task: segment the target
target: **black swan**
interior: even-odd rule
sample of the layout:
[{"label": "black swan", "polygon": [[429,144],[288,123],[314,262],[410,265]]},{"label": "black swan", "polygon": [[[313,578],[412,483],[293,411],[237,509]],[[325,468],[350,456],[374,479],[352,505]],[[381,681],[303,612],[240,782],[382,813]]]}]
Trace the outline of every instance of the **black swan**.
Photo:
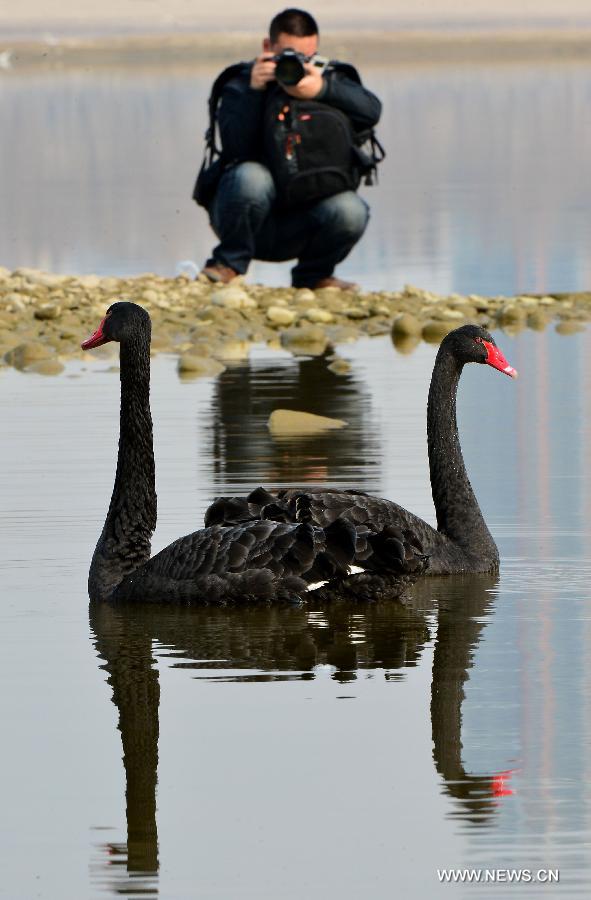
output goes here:
[{"label": "black swan", "polygon": [[478,325],[465,325],[447,334],[439,347],[430,384],[427,412],[428,452],[432,492],[437,518],[437,529],[392,501],[376,498],[360,491],[323,488],[293,488],[269,491],[259,487],[246,497],[219,497],[205,513],[205,525],[234,524],[270,518],[276,521],[311,523],[325,528],[342,518],[356,525],[364,524],[378,532],[389,526],[411,533],[429,559],[428,574],[495,573],[499,565],[498,549],[486,525],[466,472],[459,440],[456,417],[456,399],[458,383],[464,364],[471,362],[486,364],[512,377],[518,373],[507,361],[488,332]]},{"label": "black swan", "polygon": [[[119,447],[115,482],[107,517],[91,562],[88,585],[90,601],[206,603],[246,602],[260,600],[294,600],[316,583],[321,582],[320,596],[332,597],[353,578],[360,594],[371,584],[382,588],[382,596],[398,596],[404,587],[424,571],[428,561],[412,534],[405,534],[389,524],[380,530],[338,519],[325,528],[310,522],[282,522],[267,518],[226,525],[215,524],[179,539],[150,559],[152,535],[156,525],[156,500],[152,424],[149,400],[151,320],[145,309],[127,301],[112,304],[96,332],[81,345],[85,351],[113,340],[120,343],[121,406]],[[361,567],[368,571],[350,576],[351,566]]]}]

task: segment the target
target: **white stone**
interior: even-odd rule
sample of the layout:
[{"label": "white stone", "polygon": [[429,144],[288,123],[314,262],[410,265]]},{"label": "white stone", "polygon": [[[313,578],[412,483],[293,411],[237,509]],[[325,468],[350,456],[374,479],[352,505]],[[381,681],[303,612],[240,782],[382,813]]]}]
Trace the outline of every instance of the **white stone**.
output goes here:
[{"label": "white stone", "polygon": [[307,310],[304,315],[308,320],[314,323],[322,323],[327,324],[334,321],[333,315],[329,311],[315,307]]},{"label": "white stone", "polygon": [[210,296],[210,302],[214,305],[229,309],[235,309],[248,308],[256,304],[243,289],[237,286],[227,285],[213,290]]},{"label": "white stone", "polygon": [[295,321],[296,313],[286,307],[274,305],[269,307],[266,312],[266,316],[269,322],[276,325],[290,326]]}]

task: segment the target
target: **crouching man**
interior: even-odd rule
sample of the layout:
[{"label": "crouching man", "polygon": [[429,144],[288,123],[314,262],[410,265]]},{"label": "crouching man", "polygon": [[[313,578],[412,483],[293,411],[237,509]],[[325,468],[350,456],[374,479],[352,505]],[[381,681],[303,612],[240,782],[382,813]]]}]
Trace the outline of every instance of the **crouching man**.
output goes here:
[{"label": "crouching man", "polygon": [[363,175],[369,184],[377,160],[376,145],[383,152],[372,131],[382,112],[379,99],[363,87],[354,67],[341,63],[330,63],[318,56],[319,30],[311,14],[294,8],[275,15],[263,44],[263,52],[254,62],[232,65],[216,80],[209,111],[216,120],[222,149],[218,160],[211,154],[199,176],[194,195],[198,203],[205,206],[219,241],[202,271],[211,281],[227,283],[239,274],[245,274],[252,259],[278,262],[297,259],[292,275],[292,286],[315,288],[331,286],[352,290],[355,286],[334,276],[335,267],[346,257],[364,233],[369,217],[368,205],[355,192]]}]

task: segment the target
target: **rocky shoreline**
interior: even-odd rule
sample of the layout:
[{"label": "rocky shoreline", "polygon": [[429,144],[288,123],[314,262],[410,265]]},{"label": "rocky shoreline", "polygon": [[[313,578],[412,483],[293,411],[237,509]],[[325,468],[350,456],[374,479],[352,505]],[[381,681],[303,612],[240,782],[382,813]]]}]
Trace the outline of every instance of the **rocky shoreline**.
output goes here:
[{"label": "rocky shoreline", "polygon": [[[240,278],[225,286],[213,285],[201,276],[194,281],[184,275],[171,279],[150,274],[129,278],[59,275],[22,267],[12,272],[0,267],[0,365],[45,375],[60,374],[67,360],[83,356],[79,343],[95,329],[110,303],[119,299],[131,300],[147,308],[153,320],[152,353],[165,352],[177,355],[179,373],[187,378],[220,374],[228,363],[247,359],[251,345],[262,342],[298,355],[318,355],[332,351],[330,366],[335,371],[347,371],[348,363],[333,352],[336,346],[363,337],[390,334],[399,353],[409,353],[422,341],[438,344],[448,331],[466,322],[477,322],[490,329],[500,328],[512,335],[526,328],[540,331],[552,325],[562,335],[582,330],[591,317],[591,292],[503,297],[452,294],[445,297],[408,285],[403,290],[353,293],[331,288],[316,291],[245,284]],[[116,355],[116,349],[108,345],[94,352],[107,357]]]}]

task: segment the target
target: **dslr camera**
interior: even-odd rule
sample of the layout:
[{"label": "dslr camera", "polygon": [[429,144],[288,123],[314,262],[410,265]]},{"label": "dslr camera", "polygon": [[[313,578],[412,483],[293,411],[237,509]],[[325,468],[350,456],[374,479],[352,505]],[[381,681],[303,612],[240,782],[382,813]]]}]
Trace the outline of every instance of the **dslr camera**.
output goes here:
[{"label": "dslr camera", "polygon": [[321,71],[324,71],[328,63],[328,60],[316,54],[311,56],[307,56],[291,48],[286,48],[279,54],[272,57],[272,59],[276,64],[275,77],[280,84],[291,87],[298,84],[305,75],[304,63],[310,63]]}]

